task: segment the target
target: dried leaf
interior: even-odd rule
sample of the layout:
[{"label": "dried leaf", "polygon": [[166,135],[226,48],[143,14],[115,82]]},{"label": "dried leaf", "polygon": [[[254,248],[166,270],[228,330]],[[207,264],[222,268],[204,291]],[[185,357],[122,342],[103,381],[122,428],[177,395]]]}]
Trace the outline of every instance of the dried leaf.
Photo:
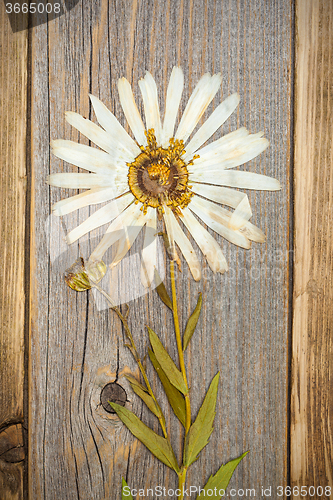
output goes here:
[{"label": "dried leaf", "polygon": [[158,418],[163,418],[163,416],[161,410],[155,403],[153,399],[140,383],[140,385],[132,384],[133,383],[130,384],[133,390],[143,401],[152,413]]},{"label": "dried leaf", "polygon": [[215,416],[215,411],[219,376],[218,372],[213,379],[207,392],[198,414],[187,435],[184,452],[184,465],[188,466],[194,462],[197,458],[197,456],[200,452],[208,443],[209,438],[213,430],[213,423]]},{"label": "dried leaf", "polygon": [[194,310],[187,323],[184,334],[183,341],[183,351],[185,351],[190,340],[195,330],[199,317],[201,309],[202,303],[202,295],[200,292],[198,299],[197,304]]},{"label": "dried leaf", "polygon": [[173,361],[165,349],[163,345],[156,334],[152,329],[148,327],[149,336],[152,347],[155,355],[158,361],[169,380],[178,390],[184,394],[188,393],[182,374],[178,369]]},{"label": "dried leaf", "polygon": [[133,390],[144,402],[150,410],[157,418],[161,418],[165,424],[164,416],[160,407],[153,399],[150,395],[147,389],[136,379],[130,375],[125,375],[126,379],[129,381],[131,386]]},{"label": "dried leaf", "polygon": [[[205,491],[203,491],[197,496],[196,500],[201,500],[207,498],[207,491],[210,490],[214,491],[214,495],[210,495],[211,500],[221,500],[221,497],[224,497],[224,494],[227,487],[234,471],[240,462],[245,456],[249,452],[245,452],[239,457],[235,459],[230,461],[226,464],[221,466],[221,467],[214,476],[211,475],[206,485],[201,489]],[[221,494],[218,493],[221,492]]]},{"label": "dried leaf", "polygon": [[154,455],[163,463],[178,473],[179,471],[179,467],[174,453],[168,440],[155,433],[154,431],[147,426],[133,413],[129,410],[117,404],[110,402],[111,407],[114,409],[121,421],[125,424],[132,434],[140,440],[149,450]]},{"label": "dried leaf", "polygon": [[157,285],[156,290],[159,296],[166,306],[170,308],[171,310],[173,309],[172,302],[169,296],[164,284],[160,279],[159,275],[156,269],[155,270],[155,283],[160,282],[158,286]]},{"label": "dried leaf", "polygon": [[131,494],[131,491],[126,482],[124,478],[122,478],[122,500],[133,500],[133,498]]},{"label": "dried leaf", "polygon": [[155,354],[149,349],[148,352],[151,361],[161,381],[163,386],[169,402],[176,416],[180,421],[185,428],[186,415],[185,404],[184,399],[182,395],[170,382],[156,358]]},{"label": "dried leaf", "polygon": [[129,375],[125,374],[125,377],[130,383],[131,384],[139,386],[145,391],[147,391],[143,384],[140,383],[136,378],[131,375]]}]

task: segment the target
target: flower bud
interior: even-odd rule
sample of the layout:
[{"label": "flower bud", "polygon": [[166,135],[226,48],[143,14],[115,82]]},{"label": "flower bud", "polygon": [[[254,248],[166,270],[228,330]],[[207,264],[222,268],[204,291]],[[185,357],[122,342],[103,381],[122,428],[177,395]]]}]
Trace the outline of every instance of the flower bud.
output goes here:
[{"label": "flower bud", "polygon": [[106,266],[104,262],[100,261],[89,264],[85,267],[84,261],[82,257],[78,258],[71,267],[65,271],[64,279],[68,286],[72,289],[78,292],[84,291],[88,290],[92,288],[93,284],[98,283],[104,276],[106,272]]},{"label": "flower bud", "polygon": [[99,283],[102,279],[106,273],[107,269],[106,264],[102,261],[99,261],[91,263],[88,262],[86,266],[86,272],[88,276],[89,279],[94,283]]}]

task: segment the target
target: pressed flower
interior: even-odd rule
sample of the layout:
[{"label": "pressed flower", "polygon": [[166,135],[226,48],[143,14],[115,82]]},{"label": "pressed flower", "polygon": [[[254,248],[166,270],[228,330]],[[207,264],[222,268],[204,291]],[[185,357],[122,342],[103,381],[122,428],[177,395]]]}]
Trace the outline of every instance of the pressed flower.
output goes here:
[{"label": "pressed flower", "polygon": [[95,228],[111,222],[102,239],[90,257],[89,262],[100,261],[107,249],[118,242],[117,253],[110,267],[117,265],[129,250],[142,228],[145,227],[144,248],[142,254],[142,281],[146,287],[153,281],[157,255],[156,247],[157,219],[164,219],[171,256],[177,258],[176,245],[184,256],[196,281],[201,277],[199,260],[183,228],[187,229],[206,258],[213,272],[225,272],[228,266],[220,246],[203,224],[236,245],[248,249],[252,241],[263,242],[265,237],[262,231],[249,222],[252,214],[247,194],[234,189],[278,190],[282,187],[276,179],[246,171],[230,170],[258,156],[269,145],[262,133],[251,134],[244,127],[232,132],[209,144],[205,144],[235,110],[239,102],[239,95],[233,94],[221,103],[197,131],[191,136],[199,121],[221,86],[221,74],[202,76],[189,99],[176,131],[176,121],[184,84],[182,68],[173,67],[167,91],[164,121],[161,121],[155,80],[149,72],[139,82],[145,113],[145,126],[136,105],[130,83],[123,77],[118,82],[120,101],[134,139],[128,134],[115,117],[97,97],[89,96],[100,126],[76,113],[66,112],[66,120],[101,149],[65,140],[54,140],[51,144],[53,153],[60,158],[90,173],[58,173],[49,176],[48,181],[51,186],[88,190],[60,201],[53,206],[54,214],[61,216],[86,206],[108,202],[67,235],[68,243],[72,243]]}]

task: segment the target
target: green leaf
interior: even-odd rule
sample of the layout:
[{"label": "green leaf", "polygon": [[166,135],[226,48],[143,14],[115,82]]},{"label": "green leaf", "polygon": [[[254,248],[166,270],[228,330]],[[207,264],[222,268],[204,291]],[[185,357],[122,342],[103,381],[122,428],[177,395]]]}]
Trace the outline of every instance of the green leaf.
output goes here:
[{"label": "green leaf", "polygon": [[[158,418],[163,418],[163,416],[161,410],[147,391],[144,386],[137,381],[132,377],[127,377],[133,390],[144,402],[151,412]],[[132,379],[136,381],[134,382],[133,382],[129,379]]]},{"label": "green leaf", "polygon": [[[122,500],[133,500],[133,498],[129,491],[131,491],[126,482],[124,478],[122,478]],[[124,492],[124,488],[126,488],[125,492]],[[124,493],[125,493],[127,494],[125,495]]]},{"label": "green leaf", "polygon": [[125,378],[129,381],[131,385],[135,385],[140,387],[143,389],[141,390],[147,391],[147,390],[144,386],[144,385],[139,382],[136,378],[131,375],[129,375],[125,374]]},{"label": "green leaf", "polygon": [[156,269],[155,270],[155,283],[159,282],[160,280],[160,284],[156,287],[156,290],[159,296],[166,306],[170,308],[171,310],[173,309],[172,302],[169,296],[164,284],[160,279],[160,277]]},{"label": "green leaf", "polygon": [[186,438],[184,453],[184,465],[188,467],[191,464],[196,460],[197,456],[200,452],[207,444],[210,436],[213,430],[213,423],[215,416],[215,410],[219,377],[220,373],[217,373],[211,383],[195,421],[191,426]]},{"label": "green leaf", "polygon": [[176,416],[180,421],[185,428],[186,414],[185,405],[185,401],[182,395],[170,382],[156,358],[155,354],[149,349],[148,352],[151,361],[161,381],[163,386],[169,402]]},{"label": "green leaf", "polygon": [[155,433],[154,431],[147,426],[131,411],[115,403],[110,403],[111,406],[116,412],[121,421],[125,424],[132,434],[140,440],[151,452],[154,455],[163,463],[178,473],[179,471],[179,467],[175,456],[171,446],[168,440]]},{"label": "green leaf", "polygon": [[[211,475],[207,483],[203,488],[204,492],[202,492],[197,496],[196,500],[200,500],[208,498],[206,494],[208,490],[213,490],[213,492],[216,487],[217,494],[209,497],[212,500],[221,500],[221,497],[224,497],[224,494],[221,490],[225,491],[228,485],[234,471],[240,462],[245,456],[249,452],[245,452],[239,457],[235,459],[230,461],[226,464],[221,466],[221,467],[214,476]],[[222,494],[218,494],[220,490]]]},{"label": "green leaf", "polygon": [[182,374],[178,369],[161,342],[156,334],[152,329],[148,327],[149,336],[152,347],[155,355],[158,361],[169,380],[178,390],[184,394],[188,393]]},{"label": "green leaf", "polygon": [[202,303],[202,295],[200,292],[198,299],[197,304],[194,310],[187,323],[184,334],[183,341],[183,351],[185,351],[190,340],[195,330],[199,317],[201,309]]}]

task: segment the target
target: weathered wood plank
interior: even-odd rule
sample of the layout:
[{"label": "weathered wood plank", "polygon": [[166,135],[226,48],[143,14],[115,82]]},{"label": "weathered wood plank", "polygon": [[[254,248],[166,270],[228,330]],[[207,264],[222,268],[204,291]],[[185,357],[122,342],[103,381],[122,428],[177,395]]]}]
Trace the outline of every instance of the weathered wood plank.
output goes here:
[{"label": "weathered wood plank", "polygon": [[[242,95],[239,109],[223,128],[224,133],[244,124],[253,132],[263,130],[272,144],[268,151],[249,166],[251,170],[279,178],[283,185],[282,193],[249,193],[254,213],[253,221],[267,233],[267,242],[247,252],[222,243],[231,269],[225,276],[213,276],[203,261],[204,277],[201,283],[193,283],[184,263],[179,292],[180,314],[183,328],[200,290],[204,290],[204,307],[198,330],[187,351],[194,414],[198,409],[212,376],[221,369],[218,412],[212,441],[190,472],[188,484],[202,486],[221,463],[237,456],[248,448],[251,452],[233,478],[233,486],[240,488],[256,488],[259,496],[261,486],[283,484],[287,466],[287,426],[288,244],[292,6],[290,0],[267,2],[263,0],[219,2],[212,0],[129,1],[124,2],[102,0],[92,3],[84,1],[62,17],[36,27],[32,38],[32,138],[33,206],[31,264],[32,309],[30,383],[30,498],[120,498],[121,474],[132,487],[176,486],[176,479],[170,471],[160,466],[114,417],[110,417],[99,404],[101,388],[116,379],[125,387],[124,372],[135,370],[135,364],[123,345],[121,326],[112,313],[98,309],[91,295],[73,293],[63,283],[63,271],[81,254],[86,257],[103,233],[104,227],[69,250],[64,244],[60,221],[52,218],[48,221],[51,205],[69,193],[44,184],[49,172],[74,171],[72,167],[49,155],[49,140],[59,138],[87,141],[64,122],[64,111],[72,110],[95,120],[89,104],[88,93],[96,95],[124,122],[117,93],[117,79],[125,75],[133,84],[135,95],[139,95],[137,82],[148,69],[152,72],[158,83],[163,113],[167,82],[173,65],[182,65],[186,80],[182,110],[199,77],[206,71],[223,73],[223,84],[212,106],[236,90]],[[147,345],[145,326],[149,321],[176,359],[171,316],[153,291],[131,302],[130,320],[141,354],[145,353]],[[157,430],[156,422],[128,390],[128,399],[135,412]],[[69,230],[92,212],[92,208],[64,218],[63,222]],[[180,426],[169,416],[167,421],[176,449],[180,447]],[[122,281],[129,290],[135,287],[137,278],[123,270]],[[138,253],[143,240],[133,249]]]},{"label": "weathered wood plank", "polygon": [[24,280],[25,245],[26,173],[26,129],[27,97],[27,30],[13,33],[5,9],[4,2],[0,4],[0,23],[1,27],[0,40],[1,47],[0,84],[1,168],[0,207],[1,234],[0,243],[0,251],[2,258],[2,264],[0,268],[0,280],[1,284],[0,301],[1,318],[0,324],[0,497],[4,500],[22,499],[23,490],[23,439],[22,434],[23,410],[24,362],[24,313],[25,303]]},{"label": "weathered wood plank", "polygon": [[332,257],[333,253],[332,216],[332,187],[333,177],[332,144],[333,125],[332,121],[333,77],[333,3],[329,0],[306,0],[297,2],[296,17],[295,140],[295,265],[292,362],[291,443],[291,478],[294,485],[333,486],[333,473],[332,420],[333,414],[331,373],[332,369],[332,302],[333,298],[332,283]]}]

